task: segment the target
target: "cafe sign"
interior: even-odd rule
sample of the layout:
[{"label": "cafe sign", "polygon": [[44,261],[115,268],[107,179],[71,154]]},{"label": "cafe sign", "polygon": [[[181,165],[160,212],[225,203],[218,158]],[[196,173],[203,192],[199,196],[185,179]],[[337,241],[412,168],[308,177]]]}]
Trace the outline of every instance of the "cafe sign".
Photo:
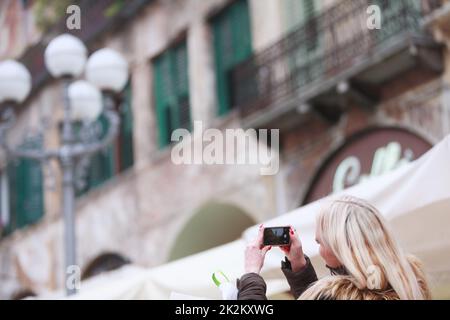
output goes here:
[{"label": "cafe sign", "polygon": [[357,184],[373,177],[378,176],[402,166],[418,158],[433,146],[424,139],[417,135],[407,130],[400,128],[373,128],[357,134],[349,138],[340,148],[327,158],[318,171],[313,179],[305,198],[303,204],[311,202],[333,193],[337,192]]}]

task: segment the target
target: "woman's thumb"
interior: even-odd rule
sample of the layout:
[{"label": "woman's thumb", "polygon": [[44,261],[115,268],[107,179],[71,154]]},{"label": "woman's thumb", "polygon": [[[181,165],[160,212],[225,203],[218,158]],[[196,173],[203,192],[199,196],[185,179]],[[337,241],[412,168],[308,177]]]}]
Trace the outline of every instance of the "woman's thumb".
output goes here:
[{"label": "woman's thumb", "polygon": [[264,247],[263,247],[261,251],[262,251],[264,255],[273,247],[271,246],[266,246]]}]

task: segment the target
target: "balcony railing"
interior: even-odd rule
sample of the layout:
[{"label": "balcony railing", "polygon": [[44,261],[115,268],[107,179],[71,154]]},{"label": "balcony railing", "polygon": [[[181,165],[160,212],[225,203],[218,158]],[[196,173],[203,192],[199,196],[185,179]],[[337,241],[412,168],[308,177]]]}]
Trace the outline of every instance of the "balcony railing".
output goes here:
[{"label": "balcony railing", "polygon": [[[68,16],[64,15],[57,23],[48,30],[41,41],[27,50],[21,58],[21,60],[27,67],[32,75],[32,80],[33,90],[41,86],[49,76],[44,64],[44,52],[49,38],[64,33],[70,33],[80,38],[85,44],[89,45],[104,32],[110,30],[115,26],[119,26],[126,20],[139,12],[142,7],[153,0],[128,0],[121,3],[116,0],[82,0],[78,3],[81,9],[81,28],[77,29],[69,30],[66,25],[66,20]],[[112,7],[118,5],[115,9]]]},{"label": "balcony railing", "polygon": [[[233,105],[239,108],[242,116],[244,117],[267,108],[276,108],[283,99],[301,96],[304,91],[311,86],[326,79],[335,78],[357,65],[369,57],[377,55],[379,51],[400,39],[417,34],[421,28],[421,18],[442,4],[440,0],[341,0],[325,11],[315,16],[281,39],[266,49],[254,55],[236,67],[231,73]],[[377,5],[381,10],[381,29],[372,29],[368,27],[368,19],[370,15],[366,11],[370,5]]]}]

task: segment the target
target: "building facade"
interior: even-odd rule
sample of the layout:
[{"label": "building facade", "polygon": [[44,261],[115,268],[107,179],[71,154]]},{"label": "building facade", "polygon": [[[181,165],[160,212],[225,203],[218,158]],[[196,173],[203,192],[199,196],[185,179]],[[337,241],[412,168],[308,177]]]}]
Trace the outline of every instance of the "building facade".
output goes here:
[{"label": "building facade", "polygon": [[[92,158],[78,187],[76,210],[77,257],[85,278],[128,262],[147,267],[159,265],[237,239],[246,228],[367,178],[387,171],[418,157],[450,132],[450,106],[444,95],[450,76],[449,70],[450,14],[448,1],[416,0],[405,1],[367,0],[127,0],[78,1],[82,15],[81,30],[67,30],[64,15],[44,32],[29,26],[38,19],[32,15],[39,1],[2,1],[0,17],[3,32],[0,59],[18,58],[26,64],[33,76],[33,93],[20,110],[19,121],[10,138],[17,144],[58,145],[59,120],[61,116],[62,87],[50,78],[43,68],[42,53],[50,38],[65,31],[82,38],[91,52],[106,45],[123,53],[130,65],[130,82],[117,100],[117,109],[121,116],[120,134],[113,146]],[[63,288],[64,271],[60,193],[60,174],[56,163],[41,165],[21,159],[13,162],[2,161],[2,176],[9,186],[9,195],[2,189],[2,237],[0,243],[0,298],[11,298],[23,292],[43,293]],[[196,120],[206,128],[280,129],[280,171],[275,175],[260,175],[259,167],[250,165],[175,165],[171,158],[172,143],[170,137],[173,129],[184,128],[194,132]],[[95,124],[100,136],[106,127],[101,116]],[[377,7],[381,13],[380,28],[376,28]],[[30,17],[25,27],[18,15]],[[446,276],[430,270],[434,278]]]}]

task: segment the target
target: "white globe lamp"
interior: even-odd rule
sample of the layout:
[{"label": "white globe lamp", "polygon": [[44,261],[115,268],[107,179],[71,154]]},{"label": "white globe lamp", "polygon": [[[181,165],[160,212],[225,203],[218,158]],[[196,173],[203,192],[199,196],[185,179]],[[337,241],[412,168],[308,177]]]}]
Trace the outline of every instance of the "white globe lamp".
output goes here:
[{"label": "white globe lamp", "polygon": [[32,83],[31,82],[31,76],[29,72],[24,65],[16,61],[12,60],[7,60],[0,63],[0,103],[6,101],[10,101],[19,104],[23,102],[26,98],[30,92]]},{"label": "white globe lamp", "polygon": [[83,71],[87,60],[87,49],[81,40],[74,36],[69,34],[62,34],[51,41],[47,47],[44,54],[45,62],[47,68],[51,75],[56,78],[65,76],[76,77],[80,75]]},{"label": "white globe lamp", "polygon": [[87,81],[79,80],[71,84],[68,89],[68,93],[72,114],[72,120],[76,120],[90,122],[95,121],[102,112],[102,96],[100,91],[94,86]]},{"label": "white globe lamp", "polygon": [[115,50],[108,48],[104,48],[93,53],[88,60],[86,68],[86,78],[92,83],[100,89],[106,91],[111,91],[117,93],[123,90],[128,80],[128,64],[124,57]]}]

